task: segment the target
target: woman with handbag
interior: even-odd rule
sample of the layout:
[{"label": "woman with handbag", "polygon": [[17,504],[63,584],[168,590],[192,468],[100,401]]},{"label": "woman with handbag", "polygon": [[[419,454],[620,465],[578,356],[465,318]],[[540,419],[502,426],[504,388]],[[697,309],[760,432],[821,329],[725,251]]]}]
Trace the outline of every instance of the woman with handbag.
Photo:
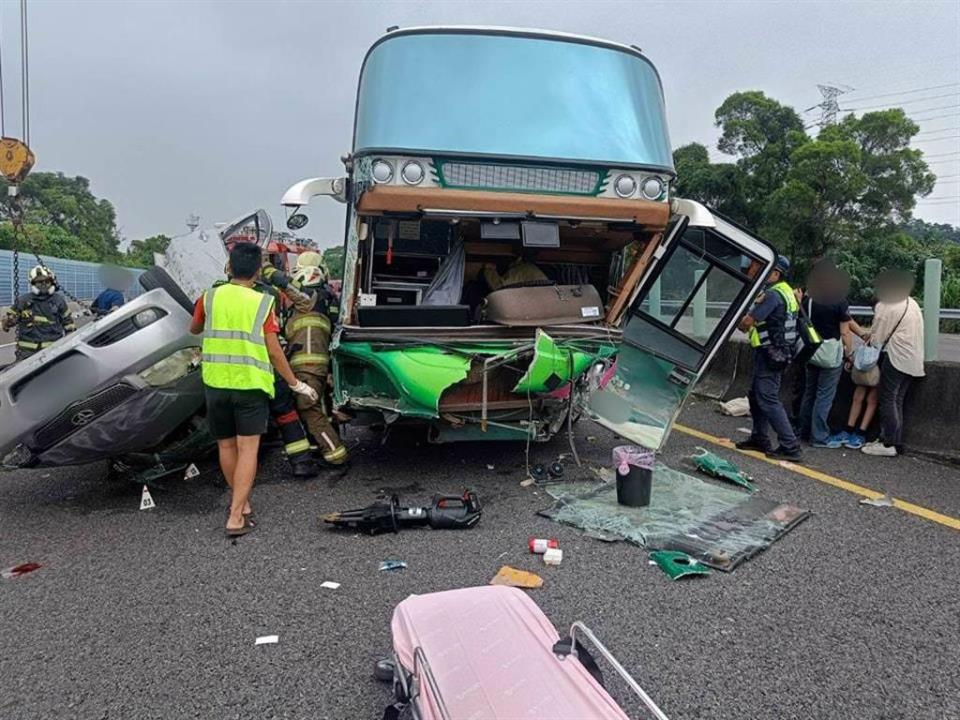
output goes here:
[{"label": "woman with handbag", "polygon": [[805,377],[804,390],[798,417],[801,438],[809,440],[814,448],[839,448],[844,444],[841,435],[831,435],[828,420],[843,368],[846,351],[852,345],[849,335],[854,334],[861,335],[865,332],[852,320],[846,295],[849,285],[849,277],[828,260],[822,260],[813,267],[808,277],[807,295],[801,302],[802,309],[823,341],[804,366]]},{"label": "woman with handbag", "polygon": [[881,428],[879,440],[865,445],[861,450],[865,454],[884,457],[895,457],[902,452],[903,406],[906,394],[914,379],[925,376],[924,366],[923,319],[920,307],[910,295],[914,282],[914,275],[901,271],[886,271],[877,278],[876,285],[878,299],[871,331],[873,342],[883,337],[879,355],[879,408]]}]

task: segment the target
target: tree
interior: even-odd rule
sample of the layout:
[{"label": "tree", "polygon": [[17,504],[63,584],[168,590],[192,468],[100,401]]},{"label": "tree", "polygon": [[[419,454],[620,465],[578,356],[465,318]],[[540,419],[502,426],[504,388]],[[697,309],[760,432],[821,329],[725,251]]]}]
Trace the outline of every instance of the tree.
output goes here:
[{"label": "tree", "polygon": [[[82,177],[67,177],[63,173],[39,172],[28,176],[20,186],[20,197],[24,215],[24,225],[29,230],[28,239],[39,246],[48,245],[58,257],[98,261],[116,261],[120,259],[119,242],[114,208],[110,202],[97,198],[90,192],[89,181]],[[11,222],[11,208],[9,202],[0,206],[0,219]],[[5,248],[12,245],[12,233],[4,237]],[[0,180],[0,191],[6,196],[7,181]]]},{"label": "tree", "polygon": [[140,239],[132,241],[126,252],[124,260],[125,264],[137,267],[150,267],[154,265],[154,253],[164,253],[171,240],[167,235],[159,234],[140,240]]},{"label": "tree", "polygon": [[336,246],[338,247],[329,248],[323,251],[323,260],[330,274],[330,279],[342,279],[344,266],[344,246]]}]

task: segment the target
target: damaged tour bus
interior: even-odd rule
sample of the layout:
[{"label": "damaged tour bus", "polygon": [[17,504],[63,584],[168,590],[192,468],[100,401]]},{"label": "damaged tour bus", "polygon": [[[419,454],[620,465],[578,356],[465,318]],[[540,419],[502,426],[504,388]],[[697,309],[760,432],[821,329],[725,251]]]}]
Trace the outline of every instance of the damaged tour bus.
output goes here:
[{"label": "damaged tour bus", "polygon": [[635,47],[572,35],[511,29],[440,27],[393,30],[372,45],[361,67],[351,153],[344,157],[346,177],[305,179],[287,190],[282,204],[295,209],[287,225],[301,228],[307,217],[295,212],[315,195],[326,195],[346,204],[345,263],[339,323],[333,345],[334,400],[340,410],[360,422],[427,422],[432,441],[526,438],[546,440],[584,413],[630,440],[656,450],[661,447],[686,396],[762,286],[776,256],[770,245],[698,204],[672,196],[673,167],[661,85],[655,66]]}]

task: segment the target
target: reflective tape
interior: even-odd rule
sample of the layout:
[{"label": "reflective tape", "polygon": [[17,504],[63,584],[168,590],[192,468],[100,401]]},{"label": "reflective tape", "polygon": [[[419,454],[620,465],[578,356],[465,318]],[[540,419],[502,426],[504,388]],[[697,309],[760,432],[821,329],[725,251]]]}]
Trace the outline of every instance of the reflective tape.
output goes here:
[{"label": "reflective tape", "polygon": [[331,328],[329,319],[323,316],[305,316],[296,319],[289,323],[287,327],[288,332],[295,333],[306,328],[322,328],[328,330]]},{"label": "reflective tape", "polygon": [[272,365],[247,356],[222,354],[202,353],[202,360],[206,362],[239,365],[249,365],[272,374],[273,370]]},{"label": "reflective tape", "polygon": [[329,362],[329,354],[295,353],[290,361],[291,367],[314,366],[319,365],[326,366]]},{"label": "reflective tape", "polygon": [[299,454],[310,450],[310,445],[308,439],[303,439],[285,445],[284,447],[285,451],[288,456]]},{"label": "reflective tape", "polygon": [[41,342],[17,341],[17,346],[27,349],[36,350],[42,349],[48,347],[55,341]]},{"label": "reflective tape", "polygon": [[339,464],[346,460],[347,456],[347,448],[341,444],[337,449],[328,453],[327,452],[323,453],[323,459],[327,462],[333,464]]}]

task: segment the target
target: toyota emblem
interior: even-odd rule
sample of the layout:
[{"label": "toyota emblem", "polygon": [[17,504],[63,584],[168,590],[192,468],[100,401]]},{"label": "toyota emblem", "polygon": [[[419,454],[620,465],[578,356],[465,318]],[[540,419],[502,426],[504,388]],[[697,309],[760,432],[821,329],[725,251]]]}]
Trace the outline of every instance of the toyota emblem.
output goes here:
[{"label": "toyota emblem", "polygon": [[77,412],[71,419],[71,423],[75,426],[84,426],[95,418],[95,411],[87,409]]}]

